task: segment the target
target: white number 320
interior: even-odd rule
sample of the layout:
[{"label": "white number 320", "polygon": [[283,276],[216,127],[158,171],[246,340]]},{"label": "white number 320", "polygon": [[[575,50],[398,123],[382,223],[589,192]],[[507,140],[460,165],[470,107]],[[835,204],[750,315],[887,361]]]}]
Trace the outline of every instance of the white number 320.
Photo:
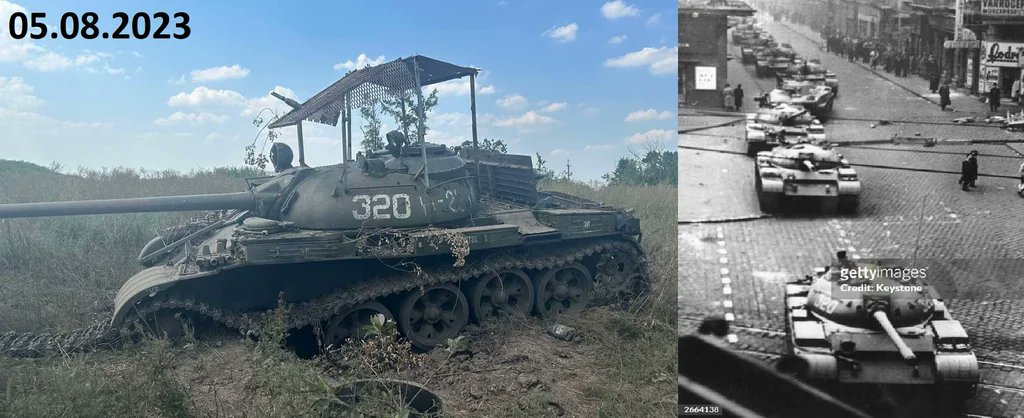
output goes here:
[{"label": "white number 320", "polygon": [[353,217],[358,220],[377,219],[390,219],[393,217],[397,219],[405,219],[411,217],[411,203],[408,194],[396,194],[391,196],[384,194],[372,195],[358,195],[354,196],[352,201],[360,206],[353,210]]}]

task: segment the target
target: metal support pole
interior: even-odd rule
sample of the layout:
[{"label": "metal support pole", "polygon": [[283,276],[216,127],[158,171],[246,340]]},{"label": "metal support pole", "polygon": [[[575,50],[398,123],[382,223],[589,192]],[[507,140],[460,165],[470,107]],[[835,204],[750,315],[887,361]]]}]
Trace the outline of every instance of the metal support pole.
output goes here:
[{"label": "metal support pole", "polygon": [[[342,139],[343,157],[342,162],[348,161],[348,154],[349,152],[347,146],[347,137],[348,133],[346,129],[345,130],[348,116],[344,109],[342,109],[341,114],[341,125]],[[342,99],[347,102],[347,96]]]},{"label": "metal support pole", "polygon": [[346,110],[348,115],[347,138],[348,143],[347,145],[348,153],[346,157],[346,161],[353,160],[354,150],[352,141],[353,137],[352,129],[353,119],[352,108],[351,103],[350,96],[346,96]]},{"label": "metal support pole", "polygon": [[307,166],[304,159],[304,147],[302,125],[302,121],[300,121],[296,124],[298,140],[299,164],[300,166],[305,167]]},{"label": "metal support pole", "polygon": [[475,96],[475,73],[470,74],[471,102],[471,113],[472,133],[472,137],[474,153],[474,160],[476,167],[477,188],[477,192],[481,193],[481,177],[480,172],[481,170],[479,158],[479,151],[477,131],[476,103]]},{"label": "metal support pole", "polygon": [[421,151],[423,162],[424,183],[428,188],[430,187],[429,178],[429,170],[427,164],[427,157],[425,141],[425,127],[424,122],[425,116],[423,108],[423,99],[419,68],[417,60],[415,56],[413,59],[417,99],[418,125],[418,135],[421,146]]}]

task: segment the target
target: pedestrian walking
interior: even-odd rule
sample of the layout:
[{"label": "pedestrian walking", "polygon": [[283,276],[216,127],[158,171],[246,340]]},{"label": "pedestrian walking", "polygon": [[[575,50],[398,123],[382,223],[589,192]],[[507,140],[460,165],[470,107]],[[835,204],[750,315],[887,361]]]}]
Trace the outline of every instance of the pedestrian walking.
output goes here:
[{"label": "pedestrian walking", "polygon": [[926,62],[925,69],[925,76],[929,81],[929,89],[932,93],[936,93],[939,86],[940,74],[938,69],[938,65],[933,56],[929,55]]},{"label": "pedestrian walking", "polygon": [[733,93],[735,101],[735,107],[737,111],[742,109],[742,105],[744,96],[744,92],[740,84],[738,84],[735,89]]},{"label": "pedestrian walking", "polygon": [[941,110],[945,111],[947,106],[951,105],[950,95],[950,91],[948,81],[944,81],[938,91],[940,98],[940,106]]},{"label": "pedestrian walking", "polygon": [[1018,194],[1024,197],[1024,163],[1022,163],[1019,169],[1019,172],[1020,182],[1017,188],[1018,190]]},{"label": "pedestrian walking", "polygon": [[972,150],[961,164],[961,178],[959,179],[959,183],[963,191],[970,191],[970,188],[975,188],[978,175],[978,169],[979,165],[977,159],[978,151]]},{"label": "pedestrian walking", "polygon": [[732,87],[727,83],[723,89],[723,93],[724,105],[727,111],[735,111],[735,102],[734,91]]},{"label": "pedestrian walking", "polygon": [[1012,101],[1016,103],[1020,103],[1020,99],[1021,87],[1022,83],[1020,79],[1018,79],[1013,82],[1011,89],[1011,95]]},{"label": "pedestrian walking", "polygon": [[988,100],[990,108],[990,112],[994,113],[998,112],[998,109],[1000,105],[1001,94],[1001,90],[998,83],[994,83],[991,88],[988,95]]}]

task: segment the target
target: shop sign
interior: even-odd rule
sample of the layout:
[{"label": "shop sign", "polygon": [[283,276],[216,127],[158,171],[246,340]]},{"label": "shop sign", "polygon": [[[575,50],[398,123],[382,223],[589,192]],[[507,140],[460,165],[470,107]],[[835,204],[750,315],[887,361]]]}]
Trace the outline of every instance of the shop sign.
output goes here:
[{"label": "shop sign", "polygon": [[966,49],[979,48],[982,46],[981,41],[975,40],[947,40],[943,42],[944,49]]},{"label": "shop sign", "polygon": [[1010,67],[1018,67],[1021,55],[1024,54],[1024,43],[1016,43],[992,41],[986,41],[982,43],[983,49],[981,52],[981,64],[987,66]]},{"label": "shop sign", "polygon": [[981,0],[981,12],[983,15],[1002,16],[1024,16],[1024,0]]},{"label": "shop sign", "polygon": [[717,83],[716,79],[717,69],[716,67],[695,66],[695,88],[698,90],[717,90]]}]

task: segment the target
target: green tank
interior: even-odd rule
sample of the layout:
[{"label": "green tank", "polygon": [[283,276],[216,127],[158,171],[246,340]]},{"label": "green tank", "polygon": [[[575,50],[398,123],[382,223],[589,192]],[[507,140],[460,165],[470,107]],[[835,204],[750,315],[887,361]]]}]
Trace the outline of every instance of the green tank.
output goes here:
[{"label": "green tank", "polygon": [[[414,95],[424,86],[468,75],[474,86],[477,70],[418,55],[354,71],[301,105],[286,99],[293,108],[270,127],[298,126],[299,164],[292,166],[292,149],[283,143],[274,144],[269,155],[277,174],[248,180],[245,190],[236,193],[69,202],[0,204],[0,218],[207,210],[214,211],[171,229],[149,242],[141,251],[138,261],[147,268],[128,279],[117,294],[109,328],[113,330],[132,320],[166,331],[180,330],[182,318],[198,328],[225,327],[246,333],[257,328],[283,300],[288,310],[287,325],[298,346],[313,341],[326,348],[358,337],[371,316],[381,314],[396,321],[402,334],[420,349],[429,349],[458,335],[470,321],[481,322],[508,313],[535,314],[546,319],[577,312],[592,304],[622,303],[646,291],[646,271],[639,220],[628,211],[562,193],[538,191],[530,157],[406,140],[403,132],[389,132],[387,149],[351,156],[351,108],[384,95],[413,90]],[[310,168],[304,162],[300,123],[305,120],[342,125],[344,163]],[[0,351],[26,354],[39,353],[104,330],[96,328],[71,335],[52,336],[0,335]],[[471,94],[475,142],[475,93]]]}]

